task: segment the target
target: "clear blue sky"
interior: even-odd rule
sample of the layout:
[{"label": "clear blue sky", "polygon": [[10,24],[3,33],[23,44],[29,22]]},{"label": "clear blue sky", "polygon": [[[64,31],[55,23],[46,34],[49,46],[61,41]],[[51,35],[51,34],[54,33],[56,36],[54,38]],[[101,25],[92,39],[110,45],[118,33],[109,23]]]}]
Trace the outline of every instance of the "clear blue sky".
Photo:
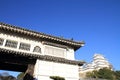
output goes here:
[{"label": "clear blue sky", "polygon": [[77,60],[84,60],[88,62],[90,62],[94,53],[99,53],[104,55],[110,62],[114,67],[116,70],[120,70],[120,65],[119,61],[120,57],[120,0],[0,0],[0,21],[3,22],[15,25],[32,30],[42,32],[56,36],[62,36],[67,39],[74,38],[74,40],[80,41],[82,40],[86,42],[85,46],[80,49],[76,51],[75,56]]}]

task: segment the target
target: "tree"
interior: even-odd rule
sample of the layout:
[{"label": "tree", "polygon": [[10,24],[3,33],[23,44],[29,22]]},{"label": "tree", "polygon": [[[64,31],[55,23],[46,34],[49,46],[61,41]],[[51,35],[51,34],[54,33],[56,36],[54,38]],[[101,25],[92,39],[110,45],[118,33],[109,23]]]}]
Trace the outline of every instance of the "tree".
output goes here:
[{"label": "tree", "polygon": [[101,69],[97,71],[95,70],[91,72],[88,72],[86,75],[87,78],[98,78],[111,80],[115,80],[115,77],[114,72],[107,68],[102,68],[104,69]]},{"label": "tree", "polygon": [[16,78],[10,75],[8,76],[0,76],[0,80],[16,80]]},{"label": "tree", "polygon": [[0,80],[16,80],[16,78],[14,76],[10,75],[8,74],[10,73],[5,72],[1,74],[0,75]]},{"label": "tree", "polygon": [[95,78],[95,74],[92,72],[87,72],[86,75],[87,78]]},{"label": "tree", "polygon": [[56,76],[50,76],[51,79],[56,80],[66,80],[62,77]]},{"label": "tree", "polygon": [[106,79],[113,80],[114,80],[114,72],[107,68],[102,68],[104,69],[100,69],[98,72],[98,78]]},{"label": "tree", "polygon": [[98,71],[96,70],[95,70],[91,72],[87,72],[86,75],[87,78],[96,78],[97,80],[99,73],[98,75]]},{"label": "tree", "polygon": [[114,74],[116,78],[116,80],[120,80],[120,71],[114,71]]},{"label": "tree", "polygon": [[17,80],[22,80],[24,76],[24,73],[22,71],[19,75],[18,73]]}]

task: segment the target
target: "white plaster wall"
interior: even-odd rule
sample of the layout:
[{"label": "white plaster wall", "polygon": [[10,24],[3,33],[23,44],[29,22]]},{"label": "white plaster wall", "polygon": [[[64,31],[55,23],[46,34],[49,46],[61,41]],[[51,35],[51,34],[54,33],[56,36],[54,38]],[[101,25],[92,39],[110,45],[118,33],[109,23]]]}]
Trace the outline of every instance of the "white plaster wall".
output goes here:
[{"label": "white plaster wall", "polygon": [[44,45],[45,50],[44,48],[44,54],[47,55],[58,57],[66,58],[66,54],[65,56],[66,52],[66,49],[58,47],[48,45]]},{"label": "white plaster wall", "polygon": [[[0,46],[1,48],[10,49],[11,50],[23,52],[35,54],[43,54],[44,48],[42,43],[37,41],[24,38],[10,35],[6,34],[4,34],[0,33],[0,38],[3,38],[4,40],[4,42],[2,46]],[[11,40],[19,42],[18,43],[18,44],[17,48],[13,48],[7,47],[4,46],[6,41],[7,40]],[[26,43],[31,45],[30,50],[30,51],[23,50],[19,49],[19,46],[20,42]],[[33,50],[35,46],[39,46],[41,49],[41,53],[39,53],[33,52]]]},{"label": "white plaster wall", "polygon": [[[59,47],[55,47],[55,46],[44,45],[44,53],[45,55],[55,56],[55,57],[62,57],[62,58],[65,58],[70,60],[75,60],[75,57],[74,57],[74,49],[68,48],[69,49],[59,48]],[[54,51],[52,51],[52,49],[62,50],[59,52],[54,53]],[[48,50],[48,49],[46,49],[48,47],[49,49],[50,47],[52,48],[51,51],[45,51]],[[63,53],[63,55],[61,56],[60,54]],[[53,55],[53,53],[57,55]],[[49,50],[50,50],[50,49]],[[50,54],[49,54],[50,53]],[[52,53],[52,54],[51,53]]]},{"label": "white plaster wall", "polygon": [[[46,50],[46,46],[51,47],[54,49],[56,49],[60,50],[61,49],[61,52],[63,52],[63,54],[65,55],[61,56],[60,57],[65,58],[71,60],[75,60],[74,55],[74,50],[70,48],[66,49],[63,48],[59,48],[54,46],[43,45],[41,41],[37,41],[24,38],[16,36],[6,34],[0,33],[0,38],[3,38],[4,40],[4,42],[2,46],[0,46],[2,48],[13,50],[27,53],[35,54],[46,55],[50,55],[45,53],[47,52],[44,50]],[[4,46],[6,42],[6,40],[13,40],[18,42],[18,44],[17,48],[13,48],[7,47]],[[19,46],[20,42],[26,43],[31,45],[30,51],[23,50],[19,49]],[[41,49],[41,53],[42,54],[38,53],[33,52],[33,50],[35,46],[39,46]],[[56,54],[60,55],[61,53],[60,53],[58,54],[57,52],[54,54],[58,55]],[[55,57],[59,57],[60,56],[57,56]],[[49,56],[54,56],[52,55],[51,55]]]},{"label": "white plaster wall", "polygon": [[50,80],[50,78],[48,77],[53,76],[58,76],[66,78],[64,79],[67,80],[78,80],[79,78],[78,66],[76,65],[65,64],[52,62],[45,61],[37,60],[35,67],[35,70],[34,74],[35,78],[37,78],[39,80]]},{"label": "white plaster wall", "polygon": [[66,58],[70,60],[75,60],[74,51],[74,49],[68,48],[66,51]]}]

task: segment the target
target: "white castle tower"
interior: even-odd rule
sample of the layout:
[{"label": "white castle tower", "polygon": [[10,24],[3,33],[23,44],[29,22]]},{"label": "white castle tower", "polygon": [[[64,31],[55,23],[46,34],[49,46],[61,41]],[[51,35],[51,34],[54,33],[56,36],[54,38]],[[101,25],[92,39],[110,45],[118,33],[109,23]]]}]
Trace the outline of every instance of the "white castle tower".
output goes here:
[{"label": "white castle tower", "polygon": [[106,68],[104,67],[108,68],[111,68],[111,65],[108,61],[103,55],[99,54],[94,54],[93,60],[92,64],[94,64],[94,68],[97,70],[101,69],[102,68]]},{"label": "white castle tower", "polygon": [[80,75],[79,73],[80,77],[84,78],[87,72],[90,72],[94,70],[98,70],[104,68],[108,68],[112,70],[112,66],[104,56],[100,54],[94,54],[93,59],[94,60],[90,63],[86,63],[82,66],[79,68],[79,71]]}]

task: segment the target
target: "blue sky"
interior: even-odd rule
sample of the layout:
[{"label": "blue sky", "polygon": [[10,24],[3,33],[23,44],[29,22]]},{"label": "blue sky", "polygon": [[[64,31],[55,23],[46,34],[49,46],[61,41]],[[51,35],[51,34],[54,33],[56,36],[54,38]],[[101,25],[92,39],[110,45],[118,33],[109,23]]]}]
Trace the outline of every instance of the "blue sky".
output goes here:
[{"label": "blue sky", "polygon": [[76,51],[75,56],[77,60],[85,60],[86,62],[90,62],[94,53],[99,53],[104,55],[110,62],[114,67],[116,70],[120,70],[120,65],[119,61],[120,55],[120,0],[0,0],[0,21],[18,26],[32,30],[39,31],[37,32],[42,32],[56,36],[61,36],[65,38],[70,39],[72,38],[77,41],[85,41],[85,46],[80,49]]}]

